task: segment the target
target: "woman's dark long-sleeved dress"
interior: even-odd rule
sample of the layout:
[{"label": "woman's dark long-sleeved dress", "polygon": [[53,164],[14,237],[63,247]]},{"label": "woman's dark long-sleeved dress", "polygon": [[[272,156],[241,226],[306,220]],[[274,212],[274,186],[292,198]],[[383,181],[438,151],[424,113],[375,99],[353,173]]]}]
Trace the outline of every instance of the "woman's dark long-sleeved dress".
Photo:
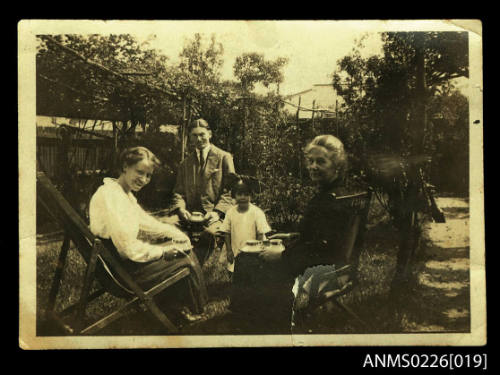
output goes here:
[{"label": "woman's dark long-sleeved dress", "polygon": [[318,191],[308,204],[303,217],[299,225],[300,239],[283,253],[283,266],[287,269],[287,273],[291,276],[295,277],[302,273],[308,267],[319,265],[343,265],[346,261],[341,253],[339,246],[347,230],[349,209],[343,201],[335,199],[338,197],[347,194],[347,190],[341,186],[333,185],[334,186],[323,187]]}]

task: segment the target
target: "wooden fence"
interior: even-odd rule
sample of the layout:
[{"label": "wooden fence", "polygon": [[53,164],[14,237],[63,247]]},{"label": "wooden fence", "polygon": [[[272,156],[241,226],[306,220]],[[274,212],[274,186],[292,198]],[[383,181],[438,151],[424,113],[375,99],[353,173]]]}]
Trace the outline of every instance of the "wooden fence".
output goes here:
[{"label": "wooden fence", "polygon": [[36,147],[37,161],[41,169],[45,171],[52,179],[59,180],[64,173],[69,171],[63,169],[70,168],[73,172],[82,173],[94,173],[111,169],[114,155],[113,141],[106,139],[73,139],[70,137],[52,138],[46,137],[37,137],[37,143]]}]

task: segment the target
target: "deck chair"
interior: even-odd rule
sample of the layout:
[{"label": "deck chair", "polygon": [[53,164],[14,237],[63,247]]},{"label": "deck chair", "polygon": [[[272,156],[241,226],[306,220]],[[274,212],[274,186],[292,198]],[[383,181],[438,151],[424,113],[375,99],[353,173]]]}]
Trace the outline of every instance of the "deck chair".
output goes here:
[{"label": "deck chair", "polygon": [[[54,322],[68,334],[94,334],[114,321],[128,313],[132,308],[145,307],[171,333],[175,333],[179,330],[158,306],[153,297],[181,280],[187,280],[191,300],[195,313],[201,313],[207,301],[206,287],[202,278],[197,288],[193,278],[193,272],[201,273],[198,263],[189,262],[178,259],[174,260],[171,274],[156,284],[147,288],[142,287],[136,280],[109,240],[102,240],[93,235],[84,221],[56,188],[45,174],[39,171],[37,175],[37,200],[45,209],[64,229],[64,238],[52,284],[49,294],[47,313],[47,318]],[[69,248],[72,241],[87,264],[83,285],[78,302],[56,314],[55,303],[61,282]],[[109,293],[126,301],[121,307],[97,321],[86,325],[86,310],[90,302],[105,293]],[[101,288],[90,294],[94,281],[97,281]],[[68,324],[64,319],[73,314],[74,324]]]},{"label": "deck chair", "polygon": [[[356,313],[341,301],[341,297],[349,293],[357,283],[357,276],[360,254],[362,250],[366,225],[371,198],[371,191],[364,192],[345,196],[340,196],[336,198],[339,203],[347,206],[349,214],[346,217],[346,232],[338,249],[343,255],[345,262],[333,271],[322,273],[315,281],[319,293],[316,298],[308,303],[307,309],[314,309],[329,302],[334,304],[353,318],[362,328],[367,328],[368,324],[361,319]],[[297,233],[276,233],[269,238],[296,239],[301,235]],[[299,320],[304,319],[304,314],[296,314],[294,318]],[[298,300],[295,298],[294,307],[294,312],[296,312]],[[335,283],[329,283],[329,280],[335,280]]]}]

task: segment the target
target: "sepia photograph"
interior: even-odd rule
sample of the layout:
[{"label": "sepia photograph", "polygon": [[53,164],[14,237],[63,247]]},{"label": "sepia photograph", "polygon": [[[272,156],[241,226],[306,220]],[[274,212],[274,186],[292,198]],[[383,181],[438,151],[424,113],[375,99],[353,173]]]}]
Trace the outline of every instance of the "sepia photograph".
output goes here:
[{"label": "sepia photograph", "polygon": [[18,24],[19,130],[19,312],[19,346],[23,349],[41,349],[420,345],[475,346],[486,344],[486,302],[483,164],[482,29],[480,20],[349,21],[323,20],[169,20],[149,21],[23,20]]}]

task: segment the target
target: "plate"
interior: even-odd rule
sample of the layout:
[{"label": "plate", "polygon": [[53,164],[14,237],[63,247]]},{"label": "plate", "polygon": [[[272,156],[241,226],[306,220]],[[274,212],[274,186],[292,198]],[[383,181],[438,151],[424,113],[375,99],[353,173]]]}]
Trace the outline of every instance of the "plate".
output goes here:
[{"label": "plate", "polygon": [[249,247],[251,246],[245,246],[239,250],[242,252],[247,253],[259,253],[264,251],[264,248],[261,246]]},{"label": "plate", "polygon": [[284,251],[286,247],[282,246],[257,246],[253,247],[247,246],[245,246],[239,250],[242,252],[249,253],[258,253],[266,251],[274,252],[278,252],[280,253]]}]

